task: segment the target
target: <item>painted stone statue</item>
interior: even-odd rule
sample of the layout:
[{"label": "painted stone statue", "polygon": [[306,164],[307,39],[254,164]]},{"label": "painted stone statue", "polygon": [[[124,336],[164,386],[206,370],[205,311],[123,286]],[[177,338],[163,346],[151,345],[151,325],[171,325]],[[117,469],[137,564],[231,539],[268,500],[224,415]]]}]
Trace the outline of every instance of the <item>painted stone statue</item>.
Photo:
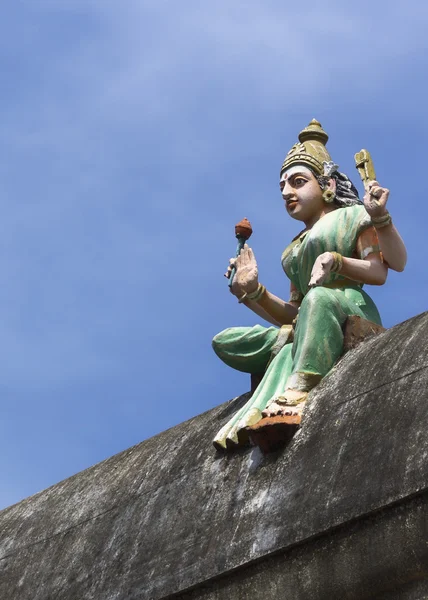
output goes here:
[{"label": "painted stone statue", "polygon": [[359,201],[357,189],[332,160],[326,148],[328,137],[318,121],[314,120],[299,135],[299,142],[293,146],[285,158],[280,173],[280,188],[287,214],[305,226],[282,253],[282,268],[290,281],[290,298],[285,301],[269,292],[259,281],[257,264],[253,251],[245,243],[236,259],[230,259],[233,279],[230,289],[239,301],[273,326],[268,328],[259,325],[226,329],[214,337],[213,346],[216,353],[226,364],[240,371],[256,374],[264,373],[261,382],[250,399],[215,436],[214,445],[219,449],[228,449],[248,443],[249,431],[275,416],[287,417],[283,423],[299,424],[308,393],[327,374],[343,351],[343,326],[348,316],[355,315],[381,325],[379,313],[373,301],[363,288],[363,284],[384,285],[389,267],[402,272],[406,262],[406,250],[386,208],[389,192],[374,180],[367,181],[364,202]]}]

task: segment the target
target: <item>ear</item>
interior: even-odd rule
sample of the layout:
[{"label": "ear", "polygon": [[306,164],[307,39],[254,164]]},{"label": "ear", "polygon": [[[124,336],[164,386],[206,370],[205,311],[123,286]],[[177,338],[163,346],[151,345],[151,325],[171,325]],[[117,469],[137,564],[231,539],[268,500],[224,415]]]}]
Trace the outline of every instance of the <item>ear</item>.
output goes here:
[{"label": "ear", "polygon": [[336,181],[334,178],[330,178],[327,184],[327,188],[325,189],[328,189],[334,193],[336,193]]},{"label": "ear", "polygon": [[334,202],[335,197],[336,193],[336,182],[334,178],[329,178],[323,190],[322,195],[323,199],[326,204],[330,204]]}]

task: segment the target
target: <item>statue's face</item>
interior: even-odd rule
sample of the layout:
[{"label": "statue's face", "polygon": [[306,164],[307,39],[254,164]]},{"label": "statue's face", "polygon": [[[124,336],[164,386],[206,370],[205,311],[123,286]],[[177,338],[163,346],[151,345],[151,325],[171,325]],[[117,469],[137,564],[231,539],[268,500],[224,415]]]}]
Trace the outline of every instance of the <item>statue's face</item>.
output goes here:
[{"label": "statue's face", "polygon": [[294,219],[305,222],[306,224],[311,223],[319,218],[325,207],[321,189],[319,184],[312,172],[304,166],[297,165],[290,168],[283,173],[280,180],[280,188],[287,212]]}]

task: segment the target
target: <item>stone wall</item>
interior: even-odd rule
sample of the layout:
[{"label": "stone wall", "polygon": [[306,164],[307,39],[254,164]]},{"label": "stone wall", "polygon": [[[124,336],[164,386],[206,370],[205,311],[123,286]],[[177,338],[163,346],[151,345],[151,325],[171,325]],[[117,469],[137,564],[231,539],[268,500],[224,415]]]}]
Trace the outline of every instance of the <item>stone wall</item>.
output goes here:
[{"label": "stone wall", "polygon": [[414,600],[428,596],[428,312],[380,334],[346,355],[311,395],[302,428],[284,451],[265,457],[252,448],[229,455],[216,454],[210,440],[246,397],[235,399],[144,442],[11,507],[0,512],[0,600],[125,600],[175,598],[214,600],[290,598],[294,600],[388,598]]}]

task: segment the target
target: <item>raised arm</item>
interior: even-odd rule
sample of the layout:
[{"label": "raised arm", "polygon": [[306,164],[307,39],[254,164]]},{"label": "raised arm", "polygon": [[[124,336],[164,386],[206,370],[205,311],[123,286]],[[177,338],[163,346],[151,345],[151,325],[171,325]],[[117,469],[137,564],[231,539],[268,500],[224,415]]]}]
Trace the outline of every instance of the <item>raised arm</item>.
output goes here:
[{"label": "raised arm", "polygon": [[239,301],[249,308],[259,316],[269,322],[275,325],[291,324],[296,316],[299,304],[299,302],[287,302],[272,294],[265,289],[258,281],[258,270],[257,263],[251,248],[246,244],[237,258],[230,261],[236,266],[236,273],[231,288],[231,292],[237,297]]},{"label": "raised arm", "polygon": [[380,187],[377,181],[370,181],[368,185],[364,198],[364,205],[372,220],[373,224],[377,231],[380,249],[386,262],[391,269],[400,272],[404,270],[407,260],[407,252],[403,241],[399,233],[392,222],[390,215],[386,207],[389,195],[389,190],[385,188]]}]

